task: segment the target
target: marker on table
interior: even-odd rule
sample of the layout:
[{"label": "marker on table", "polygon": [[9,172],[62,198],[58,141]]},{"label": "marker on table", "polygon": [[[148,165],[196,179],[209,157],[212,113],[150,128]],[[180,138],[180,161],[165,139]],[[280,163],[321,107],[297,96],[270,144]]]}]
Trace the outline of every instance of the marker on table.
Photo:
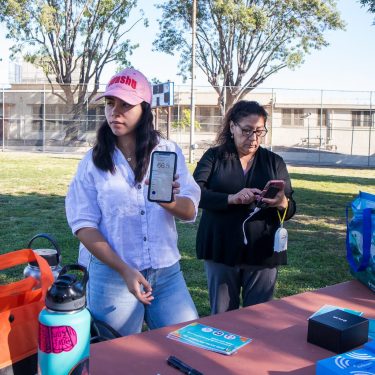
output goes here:
[{"label": "marker on table", "polygon": [[170,356],[167,360],[167,363],[171,366],[179,370],[183,373],[187,375],[203,375],[203,373],[202,373],[183,362],[179,359],[174,356]]}]

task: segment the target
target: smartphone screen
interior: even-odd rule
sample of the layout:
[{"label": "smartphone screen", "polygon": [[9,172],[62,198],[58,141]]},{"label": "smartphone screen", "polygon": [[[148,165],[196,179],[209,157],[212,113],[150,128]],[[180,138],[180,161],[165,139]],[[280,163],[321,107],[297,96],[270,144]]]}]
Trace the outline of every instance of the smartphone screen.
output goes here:
[{"label": "smartphone screen", "polygon": [[274,186],[270,185],[268,189],[265,192],[263,196],[262,194],[262,198],[271,198],[271,199],[275,198],[275,197],[280,190],[280,187],[276,186]]},{"label": "smartphone screen", "polygon": [[266,185],[264,189],[260,195],[258,200],[257,207],[263,208],[267,208],[267,203],[263,202],[262,203],[262,198],[267,198],[271,199],[275,198],[275,197],[280,190],[284,189],[286,183],[282,180],[270,180]]},{"label": "smartphone screen", "polygon": [[285,188],[285,182],[282,180],[271,180],[269,181],[268,181],[261,194],[261,197],[268,198],[273,198],[276,196],[277,192]]},{"label": "smartphone screen", "polygon": [[154,202],[172,202],[173,198],[172,191],[172,184],[174,175],[176,172],[177,155],[175,152],[163,151],[155,151],[152,155],[151,161],[150,174],[150,181],[148,195],[148,200]]}]

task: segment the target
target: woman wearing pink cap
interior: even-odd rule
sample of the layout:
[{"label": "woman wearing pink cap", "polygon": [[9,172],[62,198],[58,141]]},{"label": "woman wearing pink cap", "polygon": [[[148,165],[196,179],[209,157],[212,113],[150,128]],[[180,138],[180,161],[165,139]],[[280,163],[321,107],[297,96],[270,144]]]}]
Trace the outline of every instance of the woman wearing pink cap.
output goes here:
[{"label": "woman wearing pink cap", "polygon": [[[96,99],[106,98],[105,111],[106,120],[98,130],[96,144],[81,161],[66,198],[66,210],[68,222],[73,232],[80,239],[79,262],[88,268],[90,278],[88,288],[88,306],[95,318],[106,322],[123,335],[140,332],[144,319],[150,329],[195,319],[198,315],[181,272],[179,262],[180,256],[177,246],[177,235],[174,218],[189,221],[195,221],[200,195],[200,189],[188,171],[181,149],[174,143],[166,140],[154,129],[151,108],[152,93],[150,84],[144,75],[135,69],[128,68],[117,74],[110,80],[104,93]],[[150,155],[155,150],[177,152],[177,178],[173,183],[174,202],[170,203],[154,203],[147,200],[147,177],[149,173]]]}]

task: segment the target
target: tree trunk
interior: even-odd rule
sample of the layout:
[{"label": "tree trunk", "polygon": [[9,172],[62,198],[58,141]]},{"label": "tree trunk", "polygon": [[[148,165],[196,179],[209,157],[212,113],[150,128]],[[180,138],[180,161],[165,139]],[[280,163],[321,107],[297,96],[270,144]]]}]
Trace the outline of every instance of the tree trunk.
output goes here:
[{"label": "tree trunk", "polygon": [[66,146],[73,146],[77,145],[82,144],[83,141],[79,139],[79,131],[82,126],[83,122],[81,120],[84,109],[86,103],[85,99],[87,91],[87,85],[80,89],[78,97],[73,93],[78,91],[76,86],[72,85],[61,85],[67,99],[67,109],[68,117],[67,122],[64,126],[65,133],[63,143]]},{"label": "tree trunk", "polygon": [[223,93],[219,95],[218,101],[218,105],[220,109],[220,113],[223,118],[230,107],[238,100],[237,95],[234,94],[228,89],[225,90],[223,90]]},{"label": "tree trunk", "polygon": [[77,103],[73,103],[69,114],[69,118],[68,123],[65,127],[64,145],[74,146],[75,145],[82,144],[83,140],[79,139],[79,132],[83,125],[82,118],[82,114],[84,110],[85,103],[81,101]]}]

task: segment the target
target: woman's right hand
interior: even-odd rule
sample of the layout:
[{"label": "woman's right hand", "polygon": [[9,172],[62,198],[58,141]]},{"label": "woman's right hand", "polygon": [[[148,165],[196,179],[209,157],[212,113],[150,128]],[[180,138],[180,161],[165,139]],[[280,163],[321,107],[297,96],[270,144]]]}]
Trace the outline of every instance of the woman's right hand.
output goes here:
[{"label": "woman's right hand", "polygon": [[118,256],[114,250],[112,250],[109,244],[98,229],[94,228],[81,228],[76,233],[77,236],[86,248],[98,259],[119,273],[127,284],[128,289],[138,300],[144,304],[150,304],[153,299],[151,286],[141,273],[135,269],[130,267]]},{"label": "woman's right hand", "polygon": [[[127,267],[121,274],[127,285],[129,291],[141,302],[146,305],[150,305],[152,300],[155,298],[152,295],[152,288],[148,281],[144,277],[139,271],[131,267]],[[143,292],[142,289],[142,285],[143,287]]]},{"label": "woman's right hand", "polygon": [[257,195],[261,194],[261,190],[260,190],[256,188],[245,188],[235,194],[232,194],[228,196],[228,204],[250,204],[256,200]]}]

